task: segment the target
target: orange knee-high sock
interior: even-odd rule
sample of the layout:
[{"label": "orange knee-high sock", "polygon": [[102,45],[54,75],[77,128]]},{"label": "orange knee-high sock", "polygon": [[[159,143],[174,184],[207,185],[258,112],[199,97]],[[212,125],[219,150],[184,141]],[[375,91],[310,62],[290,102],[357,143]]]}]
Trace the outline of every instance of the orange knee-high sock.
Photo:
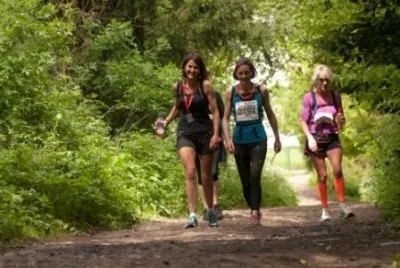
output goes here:
[{"label": "orange knee-high sock", "polygon": [[318,192],[322,207],[325,208],[329,207],[328,206],[327,189],[327,187],[326,183],[320,182],[318,182],[317,187]]},{"label": "orange knee-high sock", "polygon": [[342,177],[338,177],[334,179],[335,190],[336,192],[338,202],[344,202],[345,200],[345,185],[344,178]]}]

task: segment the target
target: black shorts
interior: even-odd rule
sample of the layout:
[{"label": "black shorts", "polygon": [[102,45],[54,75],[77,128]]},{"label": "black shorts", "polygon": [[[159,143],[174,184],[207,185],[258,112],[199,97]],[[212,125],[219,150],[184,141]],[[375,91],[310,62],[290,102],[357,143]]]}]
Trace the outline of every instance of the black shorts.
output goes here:
[{"label": "black shorts", "polygon": [[211,131],[206,131],[208,132],[194,133],[189,133],[179,132],[177,138],[177,146],[178,152],[181,148],[185,147],[189,147],[193,148],[196,152],[196,153],[201,155],[206,154],[210,154],[213,152],[210,147],[210,143],[212,135],[213,135]]},{"label": "black shorts", "polygon": [[308,144],[307,137],[305,140],[305,145],[304,154],[310,156],[315,156],[326,157],[326,152],[333,149],[337,148],[341,148],[341,144],[340,140],[339,135],[334,133],[335,134],[322,135],[316,134],[312,134],[317,143],[318,148],[316,152],[312,152],[308,146]]}]

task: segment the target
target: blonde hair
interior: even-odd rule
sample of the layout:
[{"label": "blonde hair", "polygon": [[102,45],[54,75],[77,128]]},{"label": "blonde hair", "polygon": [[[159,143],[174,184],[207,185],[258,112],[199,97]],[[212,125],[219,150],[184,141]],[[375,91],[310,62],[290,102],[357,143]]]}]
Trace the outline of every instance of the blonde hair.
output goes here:
[{"label": "blonde hair", "polygon": [[317,80],[320,74],[325,73],[328,75],[330,81],[332,82],[333,80],[333,74],[331,70],[327,65],[321,64],[315,67],[312,77],[312,81],[313,85],[316,85]]}]

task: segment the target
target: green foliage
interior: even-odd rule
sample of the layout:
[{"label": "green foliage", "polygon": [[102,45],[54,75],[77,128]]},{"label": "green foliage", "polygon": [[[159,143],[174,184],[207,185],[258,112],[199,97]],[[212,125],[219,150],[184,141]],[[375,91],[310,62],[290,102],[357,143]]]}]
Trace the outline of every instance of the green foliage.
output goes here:
[{"label": "green foliage", "polygon": [[185,178],[182,166],[178,157],[175,146],[176,139],[175,135],[170,135],[163,139],[158,138],[153,134],[133,133],[125,138],[120,148],[125,154],[132,156],[132,163],[129,169],[129,178],[128,182],[138,201],[142,212],[148,215],[175,216],[180,215],[187,210],[186,196],[185,191]]},{"label": "green foliage", "polygon": [[400,222],[400,200],[399,196],[400,190],[400,179],[399,174],[400,170],[399,166],[400,156],[399,147],[400,149],[400,141],[399,137],[400,133],[400,117],[397,115],[388,115],[386,116],[380,117],[376,127],[373,131],[375,136],[375,145],[369,153],[372,159],[373,172],[371,177],[364,182],[364,191],[363,193],[364,199],[375,202],[380,207],[384,209],[385,215],[399,225]]},{"label": "green foliage", "polygon": [[151,34],[149,30],[148,45],[155,46],[160,38],[164,38],[169,41],[171,47],[165,53],[169,60],[175,61],[181,58],[190,51],[197,50],[201,50],[203,54],[211,54],[218,51],[224,51],[224,60],[230,63],[234,52],[239,50],[243,50],[243,48],[238,40],[248,39],[253,27],[257,24],[253,21],[252,16],[258,5],[258,1],[245,1],[241,0],[229,1],[219,0],[215,1],[203,0],[198,1],[182,1],[172,2],[162,10],[154,22]]},{"label": "green foliage", "polygon": [[57,73],[59,64],[67,59],[59,56],[68,44],[68,38],[71,28],[69,24],[56,19],[51,20],[47,19],[55,13],[55,9],[48,5],[41,7],[38,1],[18,1],[11,3],[4,1],[0,6],[0,12],[4,14],[0,20],[0,53],[2,60],[0,67],[0,82],[2,86],[2,97],[0,101],[0,134],[4,135],[4,146],[10,146],[23,142],[27,137],[40,140],[39,136],[45,130],[49,128],[48,122],[52,120],[51,104],[47,103],[46,95],[56,87],[57,83],[50,84],[50,72]]},{"label": "green foliage", "polygon": [[75,73],[83,88],[86,96],[105,104],[101,110],[113,130],[125,131],[144,126],[148,127],[155,119],[158,112],[166,112],[172,105],[172,84],[179,79],[180,71],[171,65],[160,66],[145,59],[133,43],[133,35],[130,23],[111,21],[99,34],[94,36],[92,41],[93,45],[88,50],[84,61],[77,59],[80,65],[74,67]]},{"label": "green foliage", "polygon": [[32,189],[30,190],[17,189],[16,187],[5,184],[3,181],[0,181],[0,215],[1,219],[0,224],[0,241],[26,237],[34,237],[62,232],[64,230],[64,226],[60,220],[56,220],[50,212],[50,206],[47,196],[39,194]]},{"label": "green foliage", "polygon": [[[83,97],[80,88],[75,84],[82,81],[82,77],[68,75],[67,70],[79,70],[79,66],[70,61],[69,41],[71,27],[67,17],[65,22],[58,18],[54,7],[38,1],[3,2],[0,8],[4,15],[0,21],[0,32],[2,39],[0,50],[4,59],[0,65],[4,96],[0,101],[0,192],[0,240],[41,236],[48,234],[96,228],[115,228],[128,227],[149,214],[169,216],[181,213],[185,204],[182,190],[182,198],[177,198],[177,188],[181,189],[181,167],[177,161],[170,161],[177,157],[170,143],[154,143],[155,136],[141,134],[122,136],[112,140],[108,137],[109,129],[97,114],[105,104]],[[127,62],[137,64],[124,72],[137,71],[134,75],[149,77],[153,71],[151,63],[146,63],[133,48],[125,54],[126,35],[132,37],[125,24],[116,24],[101,36],[93,47],[95,52],[119,49],[114,56],[123,63],[119,70],[113,70],[113,62],[104,65],[113,72],[104,81],[114,86],[111,78],[124,70]],[[163,106],[158,103],[160,95],[152,91],[145,102],[142,98],[137,109],[144,113]],[[157,163],[168,163],[169,171],[160,169],[160,164],[138,157],[140,151],[151,152],[164,152]],[[158,82],[170,85],[171,74],[178,73],[175,68],[165,67],[166,72],[157,71]],[[115,77],[125,86],[131,84],[120,77]],[[170,190],[170,196],[163,190]],[[135,68],[141,68],[142,72],[138,72]],[[145,84],[145,78],[140,82]]]},{"label": "green foliage", "polygon": [[[399,219],[398,188],[398,117],[378,114],[371,110],[394,114],[398,112],[399,98],[397,87],[399,83],[399,37],[391,27],[398,27],[399,6],[388,2],[325,1],[323,6],[319,1],[207,1],[146,1],[78,1],[0,0],[0,57],[0,82],[3,88],[0,105],[0,240],[40,236],[62,232],[71,232],[96,228],[123,228],[152,216],[176,216],[186,212],[185,179],[175,149],[175,133],[172,129],[166,139],[159,139],[150,132],[157,113],[166,113],[174,102],[170,86],[181,77],[179,63],[186,52],[199,49],[206,61],[219,91],[227,87],[230,74],[226,69],[238,55],[246,54],[256,61],[268,63],[260,69],[270,77],[277,68],[285,67],[290,74],[291,88],[280,93],[281,106],[278,112],[285,115],[280,125],[286,133],[298,132],[298,118],[303,94],[309,88],[310,66],[317,62],[327,62],[338,75],[337,88],[349,94],[344,100],[348,125],[342,136],[346,155],[357,158],[344,166],[348,179],[348,193],[358,187],[365,161],[364,154],[368,153],[374,167],[371,179],[363,180],[363,198],[375,201],[393,219]],[[263,206],[296,205],[295,194],[281,176],[268,169],[263,176]],[[225,208],[244,207],[238,173],[230,161],[222,175],[221,205]]]}]

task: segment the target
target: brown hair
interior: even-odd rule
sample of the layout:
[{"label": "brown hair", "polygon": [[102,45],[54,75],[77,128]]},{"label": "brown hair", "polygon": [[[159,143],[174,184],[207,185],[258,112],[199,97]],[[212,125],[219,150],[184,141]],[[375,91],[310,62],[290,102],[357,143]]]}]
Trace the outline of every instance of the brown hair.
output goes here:
[{"label": "brown hair", "polygon": [[191,60],[193,60],[199,67],[200,72],[199,75],[198,79],[202,81],[208,79],[208,73],[203,60],[198,52],[191,52],[193,53],[189,53],[183,60],[181,65],[182,73],[183,77],[186,77],[185,71],[185,67],[187,63]]},{"label": "brown hair", "polygon": [[252,62],[246,57],[241,56],[235,63],[235,67],[233,73],[233,77],[235,80],[239,80],[239,79],[236,74],[237,70],[240,66],[245,65],[249,66],[250,70],[252,73],[251,79],[252,78],[254,78],[256,76],[257,72]]}]

